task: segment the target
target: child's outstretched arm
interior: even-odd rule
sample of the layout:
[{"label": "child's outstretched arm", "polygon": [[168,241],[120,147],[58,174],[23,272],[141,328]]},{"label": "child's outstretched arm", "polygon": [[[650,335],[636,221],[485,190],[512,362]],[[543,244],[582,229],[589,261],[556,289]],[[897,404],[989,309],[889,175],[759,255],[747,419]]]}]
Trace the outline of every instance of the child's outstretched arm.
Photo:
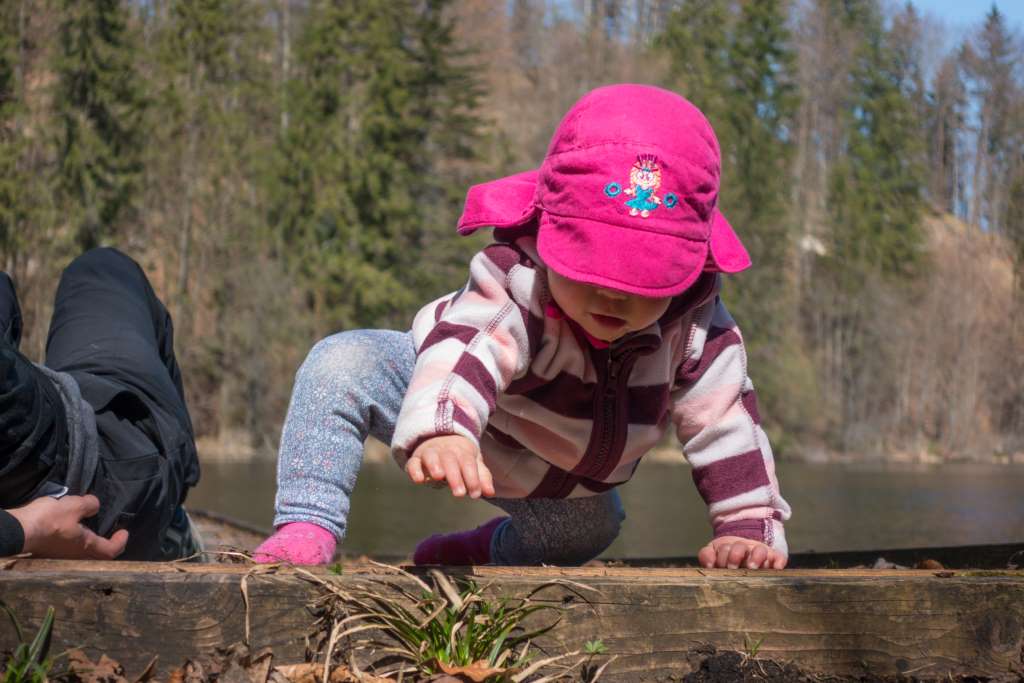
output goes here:
[{"label": "child's outstretched arm", "polygon": [[417,343],[416,366],[399,415],[392,443],[393,452],[414,482],[446,481],[455,496],[494,495],[493,481],[480,453],[479,442],[498,398],[512,380],[526,372],[531,357],[531,338],[535,344],[541,335],[543,318],[535,295],[536,273],[527,255],[511,244],[492,244],[472,259],[468,284],[456,294],[422,310],[414,320],[413,333]]},{"label": "child's outstretched arm", "polygon": [[753,386],[747,374],[747,361],[740,330],[719,299],[715,299],[696,311],[696,327],[690,347],[677,373],[673,409],[673,420],[684,451],[693,468],[693,479],[707,505],[714,532],[714,539],[699,552],[699,559],[705,567],[784,568],[788,555],[783,523],[791,515],[789,506],[781,496],[770,445],[760,422]]}]

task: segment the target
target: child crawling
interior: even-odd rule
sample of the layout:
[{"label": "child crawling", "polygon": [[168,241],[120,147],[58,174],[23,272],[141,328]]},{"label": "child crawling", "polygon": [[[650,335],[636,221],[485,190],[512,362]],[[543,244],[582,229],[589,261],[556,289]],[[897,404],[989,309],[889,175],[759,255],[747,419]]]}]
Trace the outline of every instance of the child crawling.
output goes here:
[{"label": "child crawling", "polygon": [[495,241],[472,259],[468,284],[421,309],[410,332],[359,330],[333,335],[316,344],[298,373],[280,447],[275,533],[256,550],[259,562],[327,563],[343,536],[366,437],[372,435],[388,444],[413,483],[445,482],[455,496],[483,497],[506,513],[471,531],[430,536],[415,547],[416,564],[578,565],[598,556],[617,537],[624,514],[616,488],[630,479],[639,462],[672,425],[693,468],[693,480],[709,508],[714,537],[698,554],[703,567],[784,568],[788,557],[783,525],[791,510],[780,494],[769,443],[761,426],[740,332],[719,298],[721,273],[736,273],[751,265],[745,249],[717,207],[721,156],[713,129],[699,110],[677,94],[650,86],[616,85],[593,90],[573,106],[557,128],[541,169],[471,187],[458,228],[462,234],[493,226]]}]

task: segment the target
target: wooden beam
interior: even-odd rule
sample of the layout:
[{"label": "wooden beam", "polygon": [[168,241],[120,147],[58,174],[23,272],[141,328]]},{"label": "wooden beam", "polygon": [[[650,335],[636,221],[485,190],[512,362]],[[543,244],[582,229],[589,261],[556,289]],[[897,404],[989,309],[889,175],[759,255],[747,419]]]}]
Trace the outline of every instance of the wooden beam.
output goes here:
[{"label": "wooden beam", "polygon": [[[570,580],[594,589],[586,603],[566,586],[553,586],[548,597],[568,610],[559,626],[538,643],[549,650],[580,648],[587,640],[600,639],[617,659],[605,675],[611,680],[633,680],[688,672],[686,654],[706,644],[741,652],[760,640],[757,657],[792,662],[808,672],[850,676],[914,674],[931,678],[963,675],[1003,678],[1024,670],[1024,571],[972,571],[787,570],[780,572],[651,568],[481,568],[450,571],[491,584],[491,592],[515,597],[552,578]],[[210,659],[218,649],[245,639],[247,611],[240,586],[248,584],[250,644],[253,648],[274,647],[276,662],[302,661],[314,617],[308,605],[318,594],[317,587],[287,568],[272,574],[252,573],[252,566],[74,562],[22,560],[0,573],[0,599],[15,612],[26,632],[37,627],[49,605],[57,610],[51,653],[78,646],[94,657],[104,653],[121,662],[130,675],[138,674],[154,655],[159,655],[158,669],[165,672],[189,659]],[[339,577],[317,568],[317,576],[346,585],[372,578],[371,572],[353,572]],[[0,626],[0,649],[16,645],[13,627]]]}]

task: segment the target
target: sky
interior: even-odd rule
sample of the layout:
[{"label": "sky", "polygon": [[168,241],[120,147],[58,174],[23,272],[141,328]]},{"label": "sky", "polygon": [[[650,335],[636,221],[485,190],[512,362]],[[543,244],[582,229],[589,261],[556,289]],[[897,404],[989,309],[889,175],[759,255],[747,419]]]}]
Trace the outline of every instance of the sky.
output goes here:
[{"label": "sky", "polygon": [[[930,14],[943,21],[952,33],[959,34],[971,27],[980,23],[991,8],[992,4],[991,0],[911,0],[914,5],[923,12]],[[1011,26],[1018,31],[1024,30],[1024,0],[997,0],[995,4]]]}]

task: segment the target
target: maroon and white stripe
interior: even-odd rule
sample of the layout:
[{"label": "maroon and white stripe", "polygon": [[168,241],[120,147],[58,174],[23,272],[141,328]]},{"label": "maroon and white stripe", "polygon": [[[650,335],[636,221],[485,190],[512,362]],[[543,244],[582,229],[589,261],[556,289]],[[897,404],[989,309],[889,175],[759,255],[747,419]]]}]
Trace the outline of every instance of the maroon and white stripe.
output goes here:
[{"label": "maroon and white stripe", "polygon": [[549,296],[544,268],[533,236],[527,234],[510,243],[494,243],[473,258],[467,286],[426,306],[416,317],[412,329],[418,352],[417,364],[396,427],[392,449],[400,460],[427,437],[457,433],[481,445],[482,457],[492,473],[498,497],[594,495],[629,479],[641,457],[657,444],[671,421],[690,463],[696,487],[706,502],[715,534],[754,538],[786,552],[782,523],[790,516],[789,506],[780,495],[770,445],[762,427],[754,390],[747,374],[742,335],[717,296],[720,277],[708,273],[685,295],[674,301],[664,319],[629,339],[645,344],[615,405],[620,408],[609,458],[584,462],[595,426],[596,410],[608,407],[594,400],[602,377],[592,359],[593,350],[568,321],[544,316]]}]

